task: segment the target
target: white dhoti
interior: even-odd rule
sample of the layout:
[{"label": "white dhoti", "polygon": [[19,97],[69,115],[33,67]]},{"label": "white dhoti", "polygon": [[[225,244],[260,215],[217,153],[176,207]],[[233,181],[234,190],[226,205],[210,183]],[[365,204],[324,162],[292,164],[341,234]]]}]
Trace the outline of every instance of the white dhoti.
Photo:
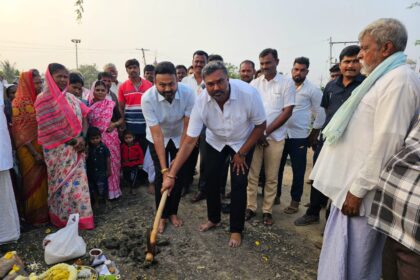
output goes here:
[{"label": "white dhoti", "polygon": [[0,244],[18,240],[20,236],[20,231],[19,218],[12,184],[9,171],[5,170],[6,171],[0,171]]},{"label": "white dhoti", "polygon": [[367,224],[367,218],[363,216],[351,217],[342,214],[340,210],[332,205],[331,210],[324,233],[324,238],[318,268],[318,280],[379,280],[381,276],[382,260],[382,253],[386,236],[376,231]]}]

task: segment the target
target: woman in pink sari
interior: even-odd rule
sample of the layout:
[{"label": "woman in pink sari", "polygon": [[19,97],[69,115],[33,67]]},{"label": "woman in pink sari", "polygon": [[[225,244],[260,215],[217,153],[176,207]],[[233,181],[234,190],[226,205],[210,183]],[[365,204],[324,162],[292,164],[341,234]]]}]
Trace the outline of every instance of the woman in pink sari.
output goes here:
[{"label": "woman in pink sari", "polygon": [[93,85],[91,92],[91,104],[88,116],[89,125],[96,127],[101,131],[102,141],[107,147],[109,149],[111,156],[111,165],[112,175],[108,177],[108,199],[115,199],[121,196],[120,181],[120,170],[121,166],[120,153],[120,140],[119,140],[117,127],[121,125],[123,121],[118,107],[114,101],[106,99],[107,92],[107,88],[104,82],[100,81],[96,81]]},{"label": "woman in pink sari", "polygon": [[80,216],[79,223],[79,229],[94,229],[94,224],[87,178],[85,167],[84,140],[81,134],[86,134],[87,126],[86,118],[89,108],[80,102],[78,98],[67,92],[69,77],[68,70],[61,64],[53,63],[48,66],[45,77],[47,87],[45,91],[38,95],[35,102],[36,116],[38,124],[38,141],[43,147],[48,176],[48,202],[49,216],[52,224],[58,227],[64,227],[70,214],[78,212]]}]

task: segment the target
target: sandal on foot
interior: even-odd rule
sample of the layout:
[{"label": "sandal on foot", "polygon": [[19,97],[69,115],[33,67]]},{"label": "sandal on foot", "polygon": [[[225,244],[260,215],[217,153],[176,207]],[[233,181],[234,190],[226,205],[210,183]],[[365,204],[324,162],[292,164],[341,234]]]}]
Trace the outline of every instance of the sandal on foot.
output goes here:
[{"label": "sandal on foot", "polygon": [[299,202],[295,201],[292,200],[289,206],[284,209],[284,213],[289,214],[293,214],[298,212],[299,204]]}]

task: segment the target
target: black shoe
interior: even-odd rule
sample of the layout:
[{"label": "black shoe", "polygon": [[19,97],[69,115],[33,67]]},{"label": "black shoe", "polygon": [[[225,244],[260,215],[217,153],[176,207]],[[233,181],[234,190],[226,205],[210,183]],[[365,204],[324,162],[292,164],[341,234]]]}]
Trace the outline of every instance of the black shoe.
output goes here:
[{"label": "black shoe", "polygon": [[319,216],[311,215],[309,215],[305,214],[305,215],[299,218],[294,221],[295,226],[304,226],[312,224],[319,224],[320,221]]},{"label": "black shoe", "polygon": [[206,199],[206,195],[203,192],[199,191],[191,200],[192,203],[195,203],[204,199]]},{"label": "black shoe", "polygon": [[256,214],[255,212],[249,209],[246,209],[245,214],[245,220],[247,221],[254,217]]},{"label": "black shoe", "polygon": [[229,214],[230,212],[230,208],[231,204],[229,203],[222,203],[221,206],[221,212],[225,214]]},{"label": "black shoe", "polygon": [[183,188],[181,193],[181,197],[184,197],[186,195],[190,192],[190,186],[185,187]]}]

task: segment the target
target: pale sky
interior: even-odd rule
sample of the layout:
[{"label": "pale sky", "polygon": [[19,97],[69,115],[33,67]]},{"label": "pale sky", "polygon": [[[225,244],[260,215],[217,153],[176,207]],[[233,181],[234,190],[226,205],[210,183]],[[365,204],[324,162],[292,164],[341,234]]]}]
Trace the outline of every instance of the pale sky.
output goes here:
[{"label": "pale sky", "polygon": [[[279,0],[151,0],[84,0],[84,12],[81,24],[76,21],[74,0],[0,0],[0,24],[1,28],[0,49],[0,61],[7,60],[14,62],[19,70],[27,70],[34,67],[44,72],[49,62],[59,62],[71,69],[75,69],[75,48],[71,38],[82,39],[79,48],[79,65],[96,63],[99,70],[108,62],[116,63],[119,73],[119,80],[125,80],[127,76],[124,67],[124,62],[131,58],[139,59],[142,69],[144,65],[137,47],[150,49],[146,56],[147,62],[152,63],[156,54],[158,61],[168,60],[176,64],[183,64],[188,67],[191,63],[193,51],[201,48],[210,54],[221,54],[225,60],[238,66],[242,60],[251,59],[258,64],[258,53],[266,47],[276,48],[279,53],[280,62],[278,70],[289,74],[295,57],[306,56],[311,62],[308,79],[319,85],[322,75],[324,84],[328,76],[329,36],[335,41],[357,41],[358,34],[367,24],[381,17],[390,17],[397,18],[405,24],[409,35],[406,54],[420,65],[420,45],[415,46],[413,42],[420,39],[420,7],[406,9],[415,0],[306,0],[283,1]],[[344,45],[336,45],[333,49],[333,56],[337,57]]]}]

